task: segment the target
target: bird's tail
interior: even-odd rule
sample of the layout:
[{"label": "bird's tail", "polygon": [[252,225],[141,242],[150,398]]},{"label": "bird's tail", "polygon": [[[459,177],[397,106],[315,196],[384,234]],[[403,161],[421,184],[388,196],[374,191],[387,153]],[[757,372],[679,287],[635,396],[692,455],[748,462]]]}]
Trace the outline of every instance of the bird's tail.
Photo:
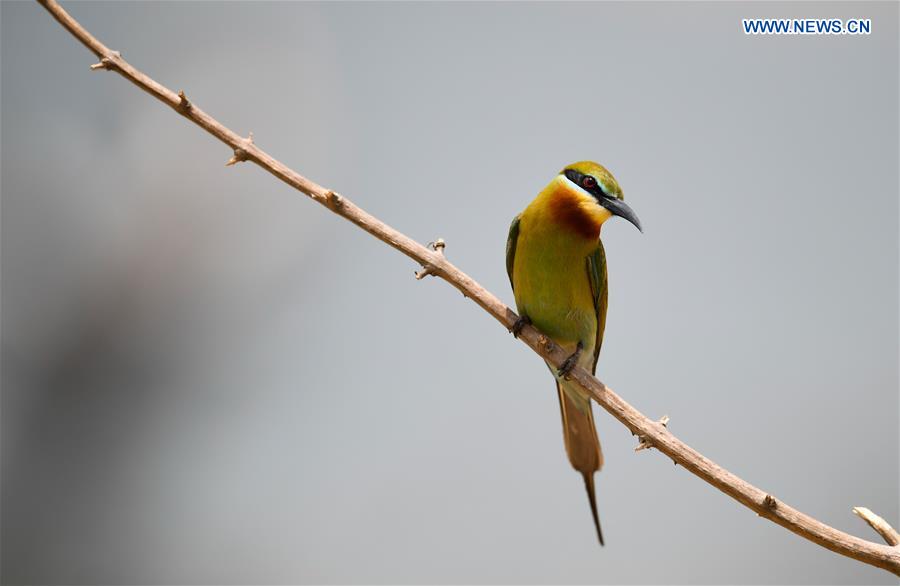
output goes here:
[{"label": "bird's tail", "polygon": [[557,382],[565,445],[569,460],[573,468],[582,474],[599,542],[602,546],[604,542],[598,515],[594,483],[594,473],[602,468],[603,456],[596,430],[589,399],[574,392],[567,392],[559,382]]}]

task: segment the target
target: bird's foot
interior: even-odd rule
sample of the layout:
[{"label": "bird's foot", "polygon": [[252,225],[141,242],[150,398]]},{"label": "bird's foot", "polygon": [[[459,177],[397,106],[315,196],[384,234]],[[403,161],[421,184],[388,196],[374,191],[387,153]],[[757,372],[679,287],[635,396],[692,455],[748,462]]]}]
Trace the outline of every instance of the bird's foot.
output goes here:
[{"label": "bird's foot", "polygon": [[567,378],[569,374],[577,364],[579,358],[583,349],[583,344],[579,340],[575,351],[568,357],[566,359],[556,373],[560,377]]},{"label": "bird's foot", "polygon": [[531,320],[526,316],[522,314],[516,321],[510,330],[514,337],[518,338],[523,328],[527,325],[531,325]]}]

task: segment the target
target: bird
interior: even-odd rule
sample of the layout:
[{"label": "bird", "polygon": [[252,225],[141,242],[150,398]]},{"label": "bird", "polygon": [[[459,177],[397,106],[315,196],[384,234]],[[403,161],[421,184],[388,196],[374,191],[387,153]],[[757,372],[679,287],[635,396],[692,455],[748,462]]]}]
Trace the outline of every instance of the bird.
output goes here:
[{"label": "bird", "polygon": [[561,414],[565,449],[571,466],[582,475],[598,540],[602,547],[604,541],[597,509],[594,475],[603,466],[603,456],[588,395],[568,379],[568,375],[576,365],[595,373],[605,328],[608,298],[606,257],[600,234],[602,225],[614,215],[623,218],[644,232],[636,214],[624,201],[622,190],[613,175],[603,166],[591,161],[581,161],[564,167],[521,213],[512,220],[507,241],[506,265],[519,316],[511,330],[517,338],[526,324],[532,324],[569,354],[558,370],[548,363],[555,378]]}]

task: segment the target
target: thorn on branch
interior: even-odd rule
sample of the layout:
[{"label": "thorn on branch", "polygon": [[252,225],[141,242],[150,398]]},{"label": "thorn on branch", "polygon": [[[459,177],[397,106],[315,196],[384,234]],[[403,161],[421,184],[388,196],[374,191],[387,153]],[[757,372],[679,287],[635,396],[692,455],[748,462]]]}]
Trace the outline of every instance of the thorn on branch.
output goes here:
[{"label": "thorn on branch", "polygon": [[183,90],[179,92],[178,97],[179,97],[178,110],[186,115],[190,111],[192,107],[192,103],[188,99],[184,91]]},{"label": "thorn on branch", "polygon": [[110,59],[103,57],[99,62],[91,65],[89,69],[94,70],[104,69],[108,70],[112,68],[112,63]]},{"label": "thorn on branch", "polygon": [[852,512],[868,523],[885,541],[889,546],[896,546],[900,545],[900,534],[881,517],[864,507],[853,507]]},{"label": "thorn on branch", "polygon": [[[433,276],[437,274],[437,269],[433,264],[423,265],[423,269],[415,273],[415,279],[420,280],[429,275]],[[442,238],[438,238],[435,242],[429,242],[427,246],[443,257],[444,255],[443,251],[446,246],[445,242]]]},{"label": "thorn on branch", "polygon": [[549,353],[553,352],[555,347],[553,341],[546,336],[541,334],[538,339],[538,345],[543,348],[545,352]]},{"label": "thorn on branch", "polygon": [[117,51],[112,51],[111,54],[112,57],[105,56],[101,58],[99,62],[91,65],[90,68],[92,70],[100,70],[98,69],[110,70],[114,69],[115,65],[114,58],[121,58],[121,53]]},{"label": "thorn on branch", "polygon": [[[232,166],[240,162],[243,162],[249,159],[248,151],[244,148],[239,147],[234,149],[232,157],[226,162],[225,166]],[[245,147],[249,147],[254,144],[252,131],[250,132],[248,138],[244,140]]]},{"label": "thorn on branch", "polygon": [[325,195],[325,199],[328,206],[331,210],[336,212],[342,208],[343,204],[343,198],[337,193],[329,189]]},{"label": "thorn on branch", "polygon": [[[638,435],[639,443],[634,449],[635,453],[636,452],[646,449],[649,449],[653,447],[652,441],[646,436],[642,434]],[[665,415],[659,419],[658,423],[664,427],[666,427],[670,419],[668,415]],[[672,461],[677,465],[677,462]]]}]

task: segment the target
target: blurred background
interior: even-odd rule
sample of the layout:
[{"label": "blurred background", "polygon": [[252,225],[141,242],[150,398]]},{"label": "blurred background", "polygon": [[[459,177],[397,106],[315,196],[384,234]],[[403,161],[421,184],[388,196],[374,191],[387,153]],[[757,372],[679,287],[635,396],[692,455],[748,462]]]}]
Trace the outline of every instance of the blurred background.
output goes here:
[{"label": "blurred background", "polygon": [[[897,583],[887,573],[830,553],[753,514],[655,452],[632,452],[637,440],[606,413],[596,414],[607,462],[596,482],[607,548],[597,547],[580,479],[565,460],[555,388],[541,360],[441,280],[414,280],[414,263],[247,163],[227,169],[228,149],[116,75],[87,68],[95,59],[34,2],[2,2],[2,581],[7,584],[332,583]],[[451,260],[511,304],[503,253],[509,222],[565,163],[592,158],[610,167],[645,225],[645,235],[615,219],[603,228],[611,282],[609,319],[598,376],[651,418],[669,414],[672,432],[718,463],[817,519],[870,540],[879,539],[850,509],[865,505],[898,526],[898,4],[894,3],[259,3],[65,3],[85,27],[143,71],[176,90],[281,160],[422,242],[444,237]],[[872,18],[871,36],[745,36],[742,17]]]}]

